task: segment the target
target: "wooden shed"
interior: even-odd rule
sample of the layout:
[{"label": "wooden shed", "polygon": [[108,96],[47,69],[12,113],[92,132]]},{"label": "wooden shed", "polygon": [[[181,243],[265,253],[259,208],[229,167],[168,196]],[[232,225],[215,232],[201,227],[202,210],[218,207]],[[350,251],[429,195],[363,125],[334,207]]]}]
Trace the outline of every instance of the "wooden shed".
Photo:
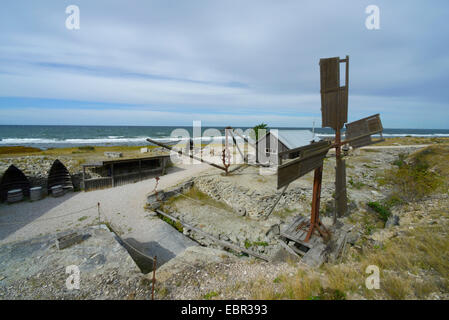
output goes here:
[{"label": "wooden shed", "polygon": [[[313,141],[320,141],[311,130],[279,130],[275,129],[269,131],[266,135],[259,139],[256,144],[257,148],[257,160],[258,162],[267,157],[274,156],[274,154],[277,158],[278,153],[298,148],[304,146],[309,145]],[[293,153],[288,156],[288,158],[294,158],[299,156]],[[283,159],[287,159],[287,155],[286,157]]]},{"label": "wooden shed", "polygon": [[[165,174],[166,167],[170,159],[170,155],[157,155],[153,156],[145,157],[122,159],[106,160],[93,163],[83,164],[83,182],[82,184],[85,191],[119,186],[124,184],[137,182],[151,177],[158,173]],[[101,176],[101,177],[86,179],[86,169],[88,168]]]}]

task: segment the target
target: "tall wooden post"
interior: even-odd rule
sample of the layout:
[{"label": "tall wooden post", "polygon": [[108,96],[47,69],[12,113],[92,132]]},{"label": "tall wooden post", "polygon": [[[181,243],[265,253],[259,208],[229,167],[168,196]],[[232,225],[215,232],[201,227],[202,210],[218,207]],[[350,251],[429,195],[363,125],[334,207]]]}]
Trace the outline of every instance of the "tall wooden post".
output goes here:
[{"label": "tall wooden post", "polygon": [[335,189],[334,208],[333,223],[335,224],[337,220],[337,216],[341,216],[341,213],[339,209],[339,205],[340,191],[338,188],[339,182],[338,184],[341,167],[340,169],[341,157],[341,133],[340,128],[336,128],[335,139],[335,146],[336,158],[335,179]]}]

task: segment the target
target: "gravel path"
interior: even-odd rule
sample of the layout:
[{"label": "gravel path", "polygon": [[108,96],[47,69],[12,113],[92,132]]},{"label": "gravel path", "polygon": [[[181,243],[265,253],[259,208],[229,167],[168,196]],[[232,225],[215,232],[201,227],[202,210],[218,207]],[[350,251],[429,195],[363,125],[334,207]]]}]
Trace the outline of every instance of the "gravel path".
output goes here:
[{"label": "gravel path", "polygon": [[[59,198],[48,197],[42,200],[34,202],[23,202],[15,204],[0,204],[0,245],[33,237],[46,234],[52,234],[74,228],[78,228],[98,223],[98,214],[97,203],[100,203],[100,210],[102,222],[106,218],[121,234],[124,239],[134,239],[148,247],[155,249],[162,257],[161,263],[178,254],[187,247],[196,244],[176,231],[169,225],[157,218],[151,217],[144,209],[147,194],[151,193],[155,186],[155,179],[150,179],[136,183],[113,188],[88,192],[69,193]],[[205,164],[172,167],[168,169],[168,173],[159,180],[158,190],[174,185],[181,181],[197,175],[211,167]]]}]

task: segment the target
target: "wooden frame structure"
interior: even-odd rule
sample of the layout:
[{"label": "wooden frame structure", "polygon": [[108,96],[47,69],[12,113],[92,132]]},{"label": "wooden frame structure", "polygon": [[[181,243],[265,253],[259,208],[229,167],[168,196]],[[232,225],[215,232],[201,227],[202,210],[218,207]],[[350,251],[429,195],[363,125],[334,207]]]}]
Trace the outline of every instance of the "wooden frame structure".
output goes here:
[{"label": "wooden frame structure", "polygon": [[[140,181],[148,178],[159,172],[163,175],[165,174],[165,170],[170,157],[169,155],[156,155],[147,157],[122,159],[110,160],[106,160],[93,163],[83,164],[82,185],[85,191],[104,188],[113,187],[129,183]],[[108,170],[108,176],[100,178],[86,179],[86,168],[90,168],[100,168],[102,167]],[[132,164],[132,163],[137,164],[137,171],[117,174],[117,170],[121,165]],[[159,163],[155,168],[149,169],[143,168],[142,163],[151,161],[158,161]]]},{"label": "wooden frame structure", "polygon": [[[322,237],[326,238],[330,237],[330,233],[321,222],[319,217],[323,164],[324,159],[331,146],[331,142],[327,141],[321,141],[302,147],[279,153],[279,160],[277,188],[286,187],[292,182],[311,171],[314,170],[313,194],[311,209],[311,216],[308,222],[304,219],[296,219],[291,226],[281,233],[281,235],[294,241],[306,245],[309,241],[314,233],[318,232]],[[299,154],[298,158],[292,160],[282,164],[282,157],[287,154]]]}]

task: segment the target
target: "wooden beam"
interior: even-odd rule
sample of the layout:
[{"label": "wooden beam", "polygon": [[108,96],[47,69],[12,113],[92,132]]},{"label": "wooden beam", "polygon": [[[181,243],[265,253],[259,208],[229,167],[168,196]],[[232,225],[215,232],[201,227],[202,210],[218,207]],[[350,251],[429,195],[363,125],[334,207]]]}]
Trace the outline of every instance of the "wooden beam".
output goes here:
[{"label": "wooden beam", "polygon": [[242,248],[229,242],[223,241],[205,232],[204,231],[194,227],[166,213],[159,210],[155,210],[156,212],[157,213],[170,219],[176,222],[178,222],[187,228],[201,234],[206,237],[212,240],[222,246],[233,250],[239,252],[243,252],[249,255],[251,255],[263,260],[268,261],[270,260],[269,257],[262,255],[252,251],[245,248]]},{"label": "wooden beam", "polygon": [[114,176],[114,165],[112,162],[111,167],[111,171],[112,187],[116,186],[115,185]]},{"label": "wooden beam", "polygon": [[177,153],[180,155],[184,156],[188,156],[191,158],[210,165],[219,169],[226,171],[226,168],[225,168],[221,166],[202,159],[202,158],[197,157],[192,154],[188,155],[183,154],[181,150],[176,150],[172,147],[160,142],[154,140],[149,138],[146,139],[146,140],[151,143],[155,144],[162,147]]}]

